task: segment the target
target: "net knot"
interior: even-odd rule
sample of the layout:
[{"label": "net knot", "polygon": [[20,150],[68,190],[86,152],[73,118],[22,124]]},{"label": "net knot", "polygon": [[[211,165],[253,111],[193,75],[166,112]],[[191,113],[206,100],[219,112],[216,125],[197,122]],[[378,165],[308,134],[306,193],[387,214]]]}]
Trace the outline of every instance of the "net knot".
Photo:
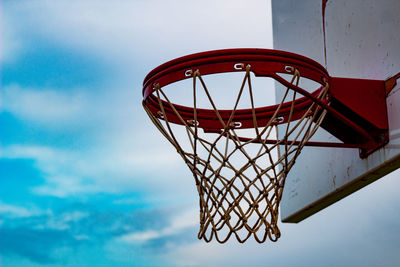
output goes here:
[{"label": "net knot", "polygon": [[252,208],[258,209],[257,208],[259,207],[258,203],[252,203],[248,205]]}]

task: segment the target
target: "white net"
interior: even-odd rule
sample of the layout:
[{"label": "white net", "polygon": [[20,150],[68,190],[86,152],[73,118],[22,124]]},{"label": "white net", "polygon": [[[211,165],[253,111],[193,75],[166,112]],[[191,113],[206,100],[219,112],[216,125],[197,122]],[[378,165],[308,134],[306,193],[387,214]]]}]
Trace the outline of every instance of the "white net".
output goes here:
[{"label": "white net", "polygon": [[[295,117],[296,109],[295,101],[300,95],[288,87],[275,111],[269,118],[267,122],[259,125],[262,118],[256,112],[251,75],[251,66],[248,64],[240,88],[236,94],[235,100],[228,120],[222,118],[221,111],[213,99],[205,82],[198,70],[193,73],[192,93],[193,119],[186,120],[167,95],[166,91],[157,84],[154,85],[154,95],[157,99],[160,109],[156,116],[145,105],[143,105],[155,125],[177,150],[193,173],[200,199],[200,228],[198,236],[208,242],[215,238],[220,243],[226,242],[233,234],[239,242],[243,242],[253,235],[257,242],[263,242],[267,240],[277,241],[281,234],[278,227],[279,207],[287,174],[295,162],[303,147],[316,131],[324,118],[326,111],[322,109],[312,101],[307,102],[307,106],[302,108],[301,115]],[[204,131],[198,120],[198,99],[199,91],[204,94],[219,126],[220,131]],[[253,124],[251,128],[243,129],[241,123],[234,117],[238,110],[238,105],[245,92],[249,99]],[[290,83],[297,86],[301,77],[299,71],[295,70],[293,75],[290,79]],[[328,83],[319,90],[318,98],[322,100],[327,96]],[[172,110],[179,123],[170,123],[166,109]],[[281,116],[282,108],[286,107],[286,118],[284,122]],[[282,138],[278,139],[277,128],[279,123]]]}]

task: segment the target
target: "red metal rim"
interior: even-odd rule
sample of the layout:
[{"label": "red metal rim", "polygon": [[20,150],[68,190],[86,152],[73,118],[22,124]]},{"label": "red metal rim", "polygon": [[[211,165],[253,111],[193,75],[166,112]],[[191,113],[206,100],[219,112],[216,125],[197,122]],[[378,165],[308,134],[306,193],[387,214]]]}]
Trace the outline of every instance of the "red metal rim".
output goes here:
[{"label": "red metal rim", "polygon": [[[271,77],[280,82],[282,78],[277,73],[292,74],[296,68],[300,72],[301,76],[321,84],[321,88],[326,85],[326,81],[329,81],[329,76],[325,68],[315,61],[306,57],[292,53],[283,51],[266,49],[255,49],[247,48],[245,49],[228,49],[211,51],[194,54],[175,59],[161,65],[150,72],[146,77],[143,83],[143,93],[144,103],[155,116],[161,118],[159,112],[161,108],[158,99],[153,93],[155,89],[154,85],[158,84],[161,88],[169,84],[185,79],[192,78],[191,74],[198,69],[202,75],[214,74],[219,73],[245,71],[245,66],[251,65],[251,71],[257,76]],[[197,116],[199,127],[209,131],[218,131],[221,127],[220,122],[216,121],[216,116],[214,110],[197,109]],[[305,113],[305,107],[317,101],[315,101],[320,89],[310,93],[294,85],[284,84],[305,97],[295,100],[295,102],[298,117]],[[235,112],[234,121],[239,123],[237,128],[249,128],[254,127],[252,113],[252,109],[242,109]],[[264,118],[258,122],[260,127],[266,124],[273,114],[277,106],[273,105],[255,109],[257,118]],[[169,121],[178,124],[183,124],[182,120],[178,118],[167,102],[161,101]],[[184,120],[193,120],[193,108],[174,104],[174,108],[177,109]],[[283,107],[277,116],[281,117],[277,123],[287,123],[287,110]],[[228,121],[232,110],[224,110],[220,111],[223,121]],[[290,101],[283,105],[291,105]]]}]

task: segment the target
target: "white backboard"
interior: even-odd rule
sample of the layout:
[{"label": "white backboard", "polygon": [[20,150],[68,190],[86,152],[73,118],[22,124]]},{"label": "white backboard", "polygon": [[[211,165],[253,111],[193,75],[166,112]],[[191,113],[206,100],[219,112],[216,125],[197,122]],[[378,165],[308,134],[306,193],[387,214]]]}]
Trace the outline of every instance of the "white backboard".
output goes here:
[{"label": "white backboard", "polygon": [[[400,72],[400,0],[330,0],[326,1],[325,18],[325,43],[323,27],[323,0],[272,0],[272,5],[274,49],[283,50],[300,54],[315,60],[327,68],[330,76],[341,77],[384,80]],[[281,204],[281,217],[283,222],[298,222],[367,185],[400,167],[400,80],[398,85],[393,89],[387,99],[390,142],[383,148],[375,152],[365,159],[360,159],[358,149],[341,148],[305,147],[287,177]],[[328,140],[332,137],[321,128],[315,138]],[[324,42],[326,46],[326,58],[324,51]],[[277,90],[277,96],[282,92]]]}]

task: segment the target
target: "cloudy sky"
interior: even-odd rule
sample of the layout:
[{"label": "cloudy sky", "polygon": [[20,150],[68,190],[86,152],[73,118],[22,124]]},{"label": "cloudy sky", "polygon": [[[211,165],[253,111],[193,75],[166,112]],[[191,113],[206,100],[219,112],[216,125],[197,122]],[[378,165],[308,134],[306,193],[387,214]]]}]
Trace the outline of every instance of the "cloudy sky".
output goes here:
[{"label": "cloudy sky", "polygon": [[172,148],[150,122],[141,106],[143,78],[151,69],[168,60],[190,53],[221,48],[250,47],[272,48],[272,30],[269,1],[263,0],[232,1],[212,0],[194,1],[172,0],[93,1],[49,0],[2,0],[1,5],[1,28],[0,163],[0,266],[267,266],[336,266],[400,266],[399,204],[398,192],[400,173],[395,172],[298,224],[281,224],[282,236],[278,243],[259,244],[253,241],[239,245],[234,239],[223,245],[198,240],[198,198],[191,173]]}]

